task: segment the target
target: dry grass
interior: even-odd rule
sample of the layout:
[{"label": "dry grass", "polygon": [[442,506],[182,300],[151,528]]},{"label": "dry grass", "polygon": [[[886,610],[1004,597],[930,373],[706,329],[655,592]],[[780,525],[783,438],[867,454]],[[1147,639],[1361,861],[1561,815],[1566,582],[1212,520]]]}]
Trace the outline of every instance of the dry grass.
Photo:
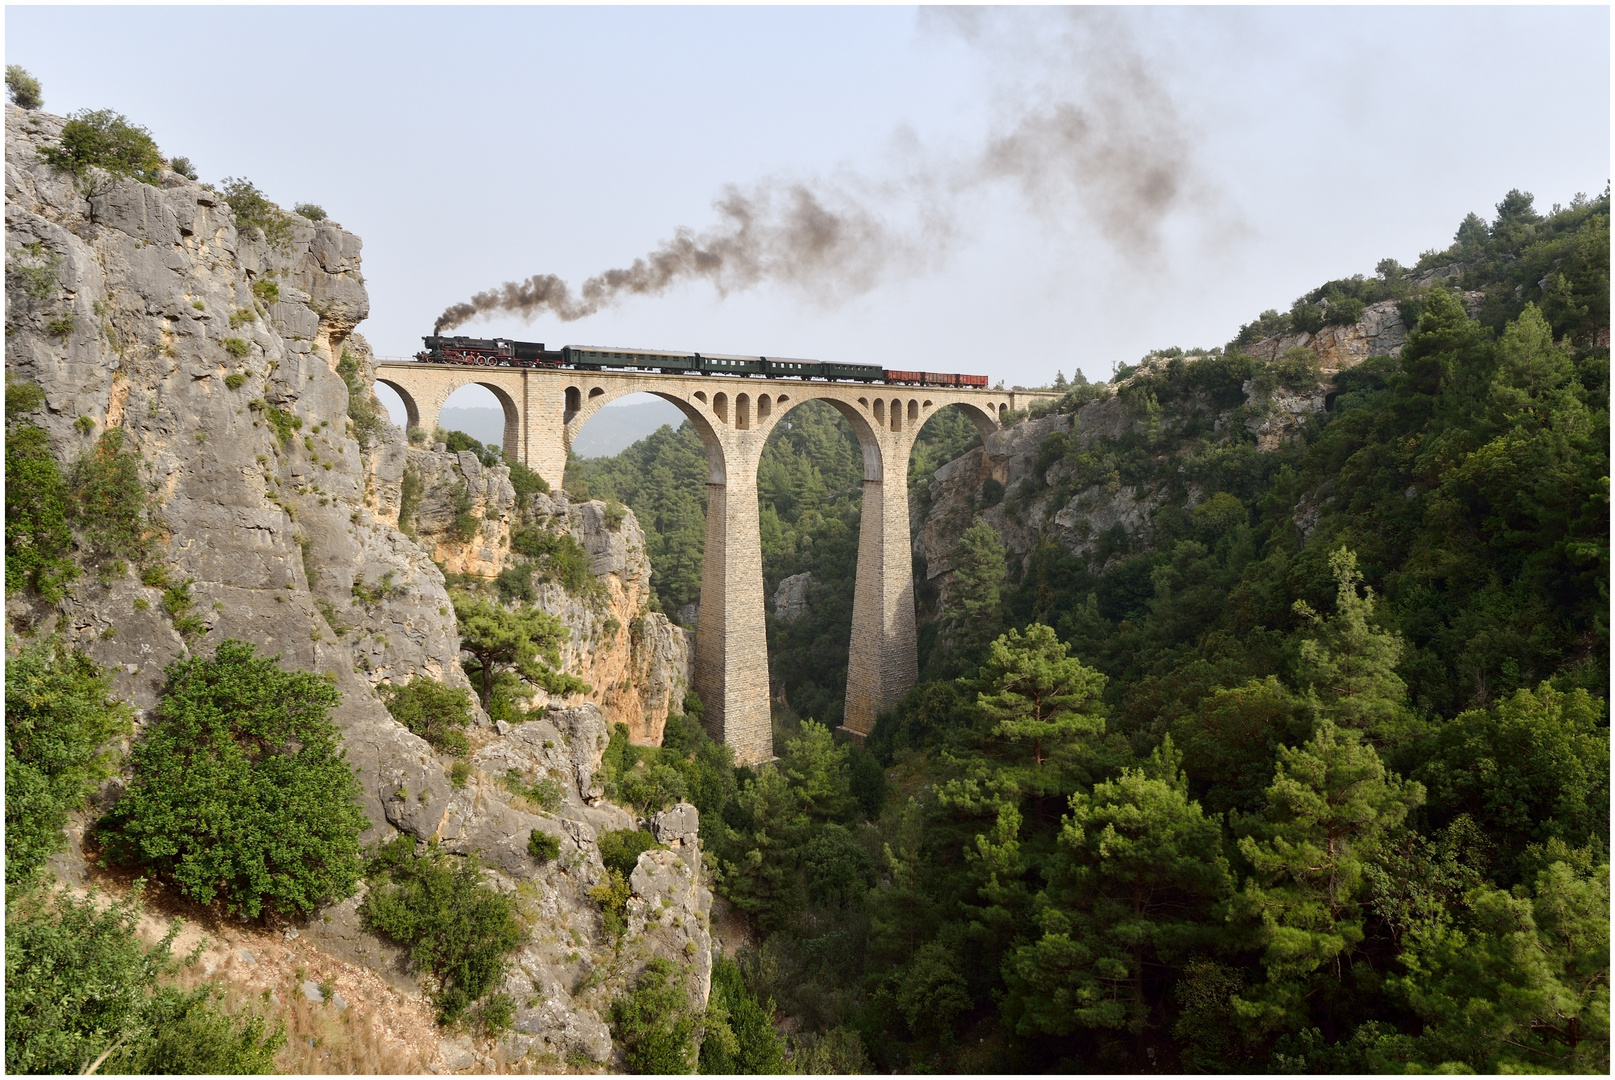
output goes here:
[{"label": "dry grass", "polygon": [[288,1074],[412,1074],[424,1073],[436,1052],[393,1036],[387,1030],[378,1011],[357,1003],[340,1010],[332,1003],[311,1003],[301,990],[302,980],[294,973],[277,987],[258,989],[252,985],[255,972],[242,965],[233,970],[217,969],[211,977],[198,968],[188,969],[175,980],[182,985],[191,986],[214,980],[225,988],[225,1002],[232,1012],[248,1011],[264,1016],[271,1027],[282,1026],[288,1038],[276,1058],[277,1071]]}]

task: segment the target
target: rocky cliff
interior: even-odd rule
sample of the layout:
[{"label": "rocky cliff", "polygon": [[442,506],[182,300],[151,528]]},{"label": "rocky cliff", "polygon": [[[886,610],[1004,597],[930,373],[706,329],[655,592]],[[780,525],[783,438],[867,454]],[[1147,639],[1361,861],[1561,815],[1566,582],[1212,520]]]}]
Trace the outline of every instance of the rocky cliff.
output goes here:
[{"label": "rocky cliff", "polygon": [[[592,779],[607,739],[607,717],[592,703],[556,703],[523,725],[473,731],[473,776],[461,787],[450,782],[446,759],[389,717],[372,685],[424,675],[466,687],[444,574],[497,572],[507,555],[513,491],[505,469],[407,445],[402,433],[379,421],[369,390],[370,349],[354,329],[368,312],[359,239],[334,222],[287,216],[276,243],[242,226],[215,190],[165,170],[158,185],[96,173],[79,183],[38,161],[37,149],[59,139],[61,118],[6,107],[7,377],[41,387],[45,404],[28,418],[46,431],[57,460],[71,465],[113,430],[140,456],[158,542],[147,570],[111,562],[81,577],[59,603],[19,594],[6,600],[9,629],[25,636],[58,633],[116,671],[116,690],[143,714],[157,703],[165,666],[189,650],[208,652],[224,638],[248,640],[289,667],[325,672],[343,693],[335,717],[362,788],[371,841],[400,831],[440,842],[449,852],[482,852],[499,886],[519,894],[535,936],[510,971],[507,988],[521,1008],[502,1058],[552,1054],[551,1063],[612,1060],[604,1006],[647,954],[674,955],[691,969],[702,998],[707,977],[706,894],[695,873],[647,853],[634,875],[628,935],[612,943],[586,890],[605,875],[594,841],[600,830],[634,826],[629,813],[602,801]],[[642,611],[649,572],[625,522],[596,560],[613,601],[575,624],[569,658],[609,707],[639,715],[641,738],[660,735],[647,716],[682,698],[681,635],[621,617]],[[310,920],[306,931],[330,947],[401,979],[396,951],[357,928],[356,898]],[[501,782],[511,772],[560,780],[565,797],[554,811],[529,806]],[[534,828],[559,838],[563,857],[538,867],[525,850]],[[469,493],[474,536],[452,551],[431,538],[454,527]],[[415,489],[418,540],[396,528],[414,473],[425,485]],[[588,537],[590,509],[559,501],[568,526]],[[677,828],[693,861],[693,809]],[[449,1061],[450,1066],[489,1066],[490,1057]],[[447,522],[436,503],[447,487]]]},{"label": "rocky cliff", "polygon": [[[1094,557],[1104,547],[1101,562],[1151,544],[1153,514],[1170,501],[1174,481],[1162,466],[1188,449],[1195,433],[1221,432],[1229,445],[1250,442],[1259,453],[1271,453],[1296,441],[1309,420],[1325,411],[1337,390],[1337,378],[1372,356],[1398,356],[1408,334],[1395,301],[1367,306],[1361,319],[1350,325],[1325,327],[1317,333],[1296,332],[1267,337],[1241,350],[1252,359],[1257,370],[1239,385],[1236,394],[1219,396],[1201,389],[1178,395],[1169,408],[1157,403],[1155,386],[1163,379],[1181,379],[1191,365],[1218,362],[1222,352],[1146,357],[1137,369],[1117,383],[1088,391],[1092,399],[1068,413],[1057,413],[1023,421],[993,434],[981,446],[938,468],[920,498],[911,501],[915,554],[926,580],[945,597],[960,536],[978,515],[998,532],[1016,569],[1023,571],[1039,542],[1051,541],[1074,556]],[[1135,467],[1132,471],[1153,473],[1153,480],[1125,484],[1118,466],[1119,454],[1132,453]],[[1191,484],[1183,494],[1187,510],[1214,493]],[[1463,294],[1467,306],[1478,305],[1480,293]],[[1141,470],[1136,467],[1141,452],[1152,467]]]}]

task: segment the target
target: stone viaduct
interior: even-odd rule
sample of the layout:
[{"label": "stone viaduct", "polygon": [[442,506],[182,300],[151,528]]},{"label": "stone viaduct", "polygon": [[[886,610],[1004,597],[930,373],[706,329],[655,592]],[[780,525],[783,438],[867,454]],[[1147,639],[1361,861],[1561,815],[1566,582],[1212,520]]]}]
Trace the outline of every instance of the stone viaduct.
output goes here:
[{"label": "stone viaduct", "polygon": [[872,731],[878,713],[894,704],[918,679],[907,477],[910,451],[923,424],[939,410],[951,406],[963,408],[984,439],[999,427],[1005,414],[1055,394],[708,375],[680,375],[630,371],[509,368],[385,361],[376,364],[376,380],[396,390],[406,406],[409,427],[434,431],[442,405],[454,391],[474,383],[491,391],[505,412],[504,452],[542,475],[552,488],[560,491],[569,448],[586,422],[606,403],[632,393],[650,393],[677,405],[702,437],[710,464],[700,615],[696,633],[694,685],[705,706],[708,732],[733,748],[738,762],[752,764],[772,758],[769,680],[759,526],[758,468],[765,440],[790,410],[809,400],[826,400],[850,422],[864,453],[864,488],[844,719],[845,729],[861,737]]}]

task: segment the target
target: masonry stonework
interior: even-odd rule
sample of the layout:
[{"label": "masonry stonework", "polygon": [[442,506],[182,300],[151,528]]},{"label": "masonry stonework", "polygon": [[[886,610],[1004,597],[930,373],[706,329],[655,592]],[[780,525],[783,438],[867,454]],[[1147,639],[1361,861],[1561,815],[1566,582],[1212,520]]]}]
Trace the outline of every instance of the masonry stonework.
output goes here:
[{"label": "masonry stonework", "polygon": [[984,437],[998,428],[1002,415],[1056,395],[1034,392],[907,387],[829,382],[559,369],[530,369],[380,362],[376,376],[404,399],[410,427],[433,431],[447,397],[465,385],[478,384],[492,391],[505,411],[504,451],[561,489],[569,449],[581,429],[600,407],[627,394],[648,392],[677,405],[702,437],[710,460],[706,541],[694,676],[710,734],[733,748],[738,762],[752,765],[772,758],[768,663],[756,476],[763,447],[774,426],[794,407],[810,400],[827,400],[851,422],[865,454],[865,479],[844,726],[858,736],[872,732],[876,716],[915,684],[918,672],[907,490],[908,457],[920,428],[938,409],[962,407]]}]

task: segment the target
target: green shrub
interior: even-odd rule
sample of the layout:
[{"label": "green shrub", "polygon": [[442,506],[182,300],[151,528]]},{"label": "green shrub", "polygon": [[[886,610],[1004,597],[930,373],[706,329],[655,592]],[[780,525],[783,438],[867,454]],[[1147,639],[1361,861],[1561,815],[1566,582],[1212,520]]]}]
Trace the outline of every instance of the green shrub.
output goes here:
[{"label": "green shrub", "polygon": [[258,317],[257,313],[249,308],[238,308],[230,315],[229,322],[231,329],[237,329],[244,325],[254,322]]},{"label": "green shrub", "polygon": [[540,580],[559,584],[573,595],[587,595],[598,583],[591,569],[591,560],[586,549],[569,533],[534,527],[516,529],[511,539],[511,551],[534,560]]},{"label": "green shrub", "polygon": [[359,911],[366,927],[409,948],[413,966],[436,977],[432,995],[442,1021],[455,1021],[496,984],[505,969],[506,956],[524,942],[527,936],[516,914],[514,901],[482,883],[480,864],[475,856],[460,859],[432,852],[415,857],[413,839],[402,836],[383,849],[371,866],[372,887]]},{"label": "green shrub", "polygon": [[413,517],[424,494],[424,480],[414,468],[406,467],[401,481],[398,526],[399,530],[407,534],[413,535]]},{"label": "green shrub", "polygon": [[1352,325],[1361,319],[1366,309],[1366,305],[1363,300],[1353,297],[1348,297],[1335,300],[1328,306],[1326,322],[1331,325]]},{"label": "green shrub", "polygon": [[362,450],[367,450],[380,441],[384,427],[383,418],[372,402],[370,391],[362,382],[360,365],[349,349],[344,347],[337,368],[338,374],[343,378],[349,393],[347,414],[354,426],[354,435]]},{"label": "green shrub", "polygon": [[[50,450],[47,433],[35,425],[21,425],[6,433],[6,595],[31,588],[49,603],[59,599],[80,572],[72,557],[71,496],[68,484]],[[24,389],[7,384],[7,414],[32,397]]]},{"label": "green shrub", "polygon": [[719,953],[712,964],[711,991],[703,1024],[705,1031],[699,1054],[699,1072],[708,1075],[773,1075],[785,1073],[783,1040],[773,1026],[774,1004],[772,998],[760,1003],[745,986],[739,966],[728,956]]},{"label": "green shrub", "polygon": [[32,110],[39,109],[43,104],[42,89],[39,80],[20,65],[7,65],[5,75],[6,90],[9,100],[20,108]]},{"label": "green shrub", "polygon": [[198,179],[198,174],[193,164],[187,157],[177,156],[170,159],[169,166],[171,170],[187,179],[194,181]]},{"label": "green shrub", "polygon": [[91,168],[100,168],[115,176],[130,177],[152,185],[157,184],[163,160],[148,130],[132,124],[120,113],[104,110],[82,110],[74,114],[64,126],[57,146],[38,148],[38,156],[57,169],[81,181]]},{"label": "green shrub", "polygon": [[266,305],[278,302],[280,295],[278,283],[267,278],[261,278],[252,282],[251,291],[257,300]]},{"label": "green shrub", "polygon": [[[37,303],[51,300],[60,290],[59,272],[61,263],[60,257],[53,252],[47,250],[41,242],[36,241],[24,245],[7,260],[6,273],[17,280],[21,290],[31,301]],[[23,261],[23,255],[38,261],[37,265]]]},{"label": "green shrub", "polygon": [[269,405],[261,399],[255,399],[249,407],[264,414],[270,424],[283,448],[288,448],[295,437],[294,433],[302,428],[303,424],[302,418],[284,410]]},{"label": "green shrub", "polygon": [[425,676],[417,676],[407,683],[400,685],[383,684],[376,689],[393,718],[437,749],[456,757],[466,757],[469,753],[469,745],[464,730],[472,721],[470,693],[463,688],[452,687]]},{"label": "green shrub", "polygon": [[607,529],[614,531],[620,527],[625,519],[626,509],[622,503],[614,498],[606,500],[603,517],[603,521]]},{"label": "green shrub", "polygon": [[613,1002],[611,1010],[612,1027],[619,1042],[624,1046],[628,1072],[643,1074],[689,1074],[696,1068],[696,1017],[692,1015],[683,972],[668,960],[659,957],[651,960],[635,982],[634,988]]},{"label": "green shrub", "polygon": [[52,320],[46,326],[47,335],[53,337],[67,338],[76,330],[76,322],[71,315],[65,315]]},{"label": "green shrub", "polygon": [[456,454],[468,450],[472,452],[483,465],[490,467],[504,463],[501,450],[496,446],[484,444],[461,431],[439,429],[437,433],[437,441],[445,443],[448,452]]},{"label": "green shrub", "polygon": [[589,897],[601,905],[603,927],[610,939],[617,940],[626,929],[626,903],[632,892],[628,883],[621,871],[607,868],[604,880],[587,890]]},{"label": "green shrub", "polygon": [[1291,327],[1297,332],[1316,333],[1325,326],[1325,313],[1323,308],[1315,304],[1308,304],[1304,298],[1295,303],[1290,314]]},{"label": "green shrub", "polygon": [[150,550],[146,515],[147,493],[139,475],[143,460],[136,451],[124,448],[125,432],[120,427],[103,432],[93,449],[75,463],[71,476],[73,522],[89,557],[98,561],[121,559],[138,563],[145,559]]},{"label": "green shrub", "polygon": [[468,761],[461,759],[457,759],[451,764],[448,774],[451,785],[456,788],[464,788],[471,774],[472,768]]},{"label": "green shrub", "polygon": [[560,842],[557,838],[537,829],[533,829],[530,833],[527,849],[531,857],[540,864],[546,863],[557,858],[560,853]]},{"label": "green shrub", "polygon": [[221,897],[229,910],[255,918],[270,911],[288,918],[353,894],[360,872],[358,835],[369,825],[358,804],[359,785],[341,749],[339,732],[327,717],[341,696],[330,680],[310,672],[284,671],[274,658],[257,658],[250,644],[228,639],[219,645],[212,660],[190,655],[167,668],[168,683],[154,718],[132,751],[133,775],[128,790],[97,827],[112,862],[146,867],[177,884],[186,896],[205,905]]},{"label": "green shrub", "polygon": [[564,791],[560,783],[549,777],[540,777],[531,784],[527,783],[521,771],[515,768],[507,770],[503,778],[503,783],[507,790],[543,811],[552,813],[558,810],[564,802]]},{"label": "green shrub", "polygon": [[658,843],[649,832],[637,829],[608,830],[598,836],[597,841],[602,861],[606,867],[617,871],[626,879],[631,876],[637,864],[639,855],[648,850],[666,850],[665,846]]},{"label": "green shrub", "polygon": [[245,373],[236,372],[227,376],[225,380],[226,386],[231,390],[238,390],[244,385],[248,377]]},{"label": "green shrub", "polygon": [[323,208],[313,203],[304,202],[294,205],[294,213],[311,221],[318,222],[327,219],[327,213]]},{"label": "green shrub", "polygon": [[642,760],[621,775],[617,784],[619,796],[625,802],[648,814],[664,810],[687,797],[687,788],[683,774],[677,767],[655,754],[654,758]]},{"label": "green shrub", "polygon": [[98,783],[109,776],[116,753],[111,741],[132,731],[129,706],[112,697],[111,676],[79,650],[69,651],[59,640],[28,645],[9,657],[5,666],[6,782],[5,868],[7,888],[17,888],[63,846],[63,831],[68,815],[82,805]]},{"label": "green shrub", "polygon": [[269,1029],[262,1017],[249,1014],[232,1015],[223,1007],[219,987],[208,983],[188,992],[157,982],[180,968],[170,952],[178,922],[158,945],[146,947],[137,932],[143,910],[137,899],[105,904],[96,892],[78,900],[65,890],[51,896],[32,891],[8,905],[6,920],[6,1072],[83,1074],[93,1065],[101,1074],[268,1074],[274,1072],[274,1058],[284,1041],[283,1028]]},{"label": "green shrub", "polygon": [[163,609],[170,617],[176,631],[187,639],[205,631],[205,625],[193,611],[195,600],[191,593],[191,587],[194,583],[194,579],[187,579],[183,582],[171,583],[166,587],[161,602]]},{"label": "green shrub", "polygon": [[484,1035],[492,1037],[497,1036],[512,1029],[515,1016],[515,1002],[504,992],[496,992],[487,996],[473,1011],[473,1019],[476,1025]]},{"label": "green shrub", "polygon": [[229,337],[223,340],[223,346],[227,353],[237,358],[243,358],[248,354],[250,346],[245,340],[237,337]]},{"label": "green shrub", "polygon": [[[243,178],[226,177],[221,184],[223,200],[233,209],[238,229],[256,229],[271,247],[284,248],[291,238],[291,224],[286,214],[249,181]],[[254,282],[254,292],[258,293],[259,283]]]},{"label": "green shrub", "polygon": [[445,534],[449,541],[462,544],[470,542],[477,536],[483,520],[474,514],[475,503],[467,487],[462,487],[452,493],[450,504],[454,516]]},{"label": "green shrub", "polygon": [[496,577],[495,584],[501,599],[508,604],[520,601],[531,603],[536,599],[536,593],[532,580],[533,573],[530,564],[522,562],[504,568]]},{"label": "green shrub", "polygon": [[506,463],[510,470],[510,480],[519,502],[524,504],[531,495],[537,493],[549,494],[550,489],[549,484],[540,474],[514,458],[507,458]]}]

